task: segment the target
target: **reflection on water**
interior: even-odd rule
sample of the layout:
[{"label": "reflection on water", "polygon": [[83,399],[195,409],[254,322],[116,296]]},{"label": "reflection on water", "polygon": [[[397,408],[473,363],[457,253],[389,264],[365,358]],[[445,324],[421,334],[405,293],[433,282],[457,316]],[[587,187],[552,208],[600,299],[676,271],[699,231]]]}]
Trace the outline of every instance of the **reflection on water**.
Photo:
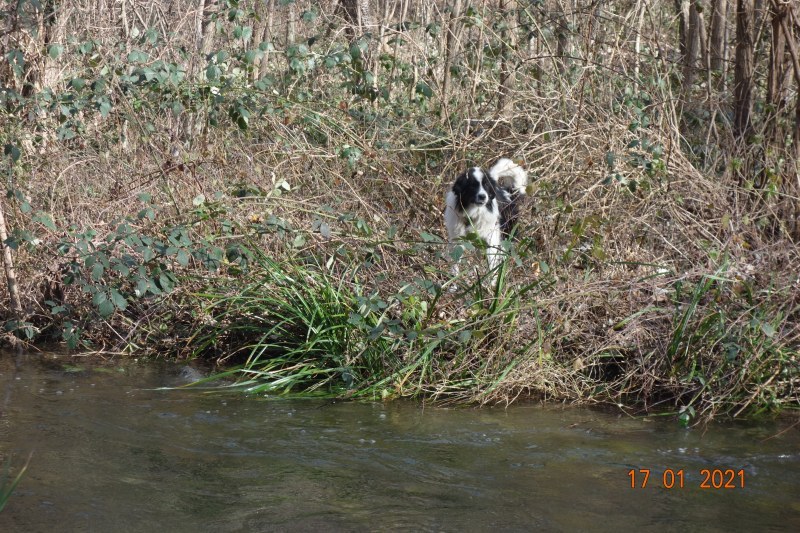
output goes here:
[{"label": "reflection on water", "polygon": [[[0,517],[1,531],[150,531],[393,530],[474,531],[479,530],[608,531],[800,531],[800,431],[787,423],[721,424],[704,429],[680,429],[674,421],[634,419],[587,409],[523,406],[506,409],[439,409],[403,402],[364,404],[204,395],[194,391],[153,389],[182,382],[182,369],[162,365],[115,362],[98,363],[48,356],[24,356],[18,359],[0,354],[0,398],[5,398],[0,419],[0,458],[11,457],[16,468],[34,451],[28,471]],[[745,488],[701,490],[704,469],[744,469]],[[684,471],[684,488],[663,488],[663,471]],[[651,470],[646,488],[630,489],[630,469]]]}]

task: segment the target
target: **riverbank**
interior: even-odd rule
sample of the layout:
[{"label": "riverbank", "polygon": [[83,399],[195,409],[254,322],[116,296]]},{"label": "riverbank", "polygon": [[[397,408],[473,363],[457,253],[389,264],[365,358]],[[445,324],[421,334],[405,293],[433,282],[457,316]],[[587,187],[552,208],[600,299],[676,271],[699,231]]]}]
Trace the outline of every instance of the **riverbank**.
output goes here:
[{"label": "riverbank", "polygon": [[[214,19],[218,31],[212,51],[193,50],[191,33],[172,23],[137,29],[137,36],[87,35],[74,20],[73,32],[7,64],[13,85],[3,92],[4,166],[9,194],[2,202],[17,285],[2,310],[7,343],[63,342],[70,349],[214,360],[252,392],[309,392],[368,398],[424,397],[440,402],[509,403],[521,398],[587,403],[608,402],[673,412],[685,423],[718,415],[740,416],[800,407],[797,163],[790,143],[772,142],[780,117],[754,111],[751,143],[736,137],[720,100],[700,101],[707,88],[700,83],[682,92],[679,66],[663,55],[640,53],[642,40],[618,40],[612,51],[575,26],[574,43],[587,38],[583,60],[565,56],[562,63],[521,45],[512,52],[500,12],[491,25],[474,25],[475,14],[438,22],[482,35],[471,41],[461,32],[457,55],[450,57],[430,23],[396,27],[393,41],[368,33],[351,38],[324,30],[343,21],[310,8],[297,21],[304,37],[291,43],[279,35],[257,44],[252,35],[257,13],[244,6]],[[532,176],[516,241],[505,244],[508,254],[496,292],[475,280],[486,274],[479,242],[464,243],[465,273],[452,295],[442,216],[443,195],[455,175],[468,165],[487,164],[502,154],[520,162]],[[541,28],[553,26],[552,17],[536,12]],[[661,26],[655,20],[651,48],[656,50]],[[537,37],[542,45],[554,40],[546,31]]]}]

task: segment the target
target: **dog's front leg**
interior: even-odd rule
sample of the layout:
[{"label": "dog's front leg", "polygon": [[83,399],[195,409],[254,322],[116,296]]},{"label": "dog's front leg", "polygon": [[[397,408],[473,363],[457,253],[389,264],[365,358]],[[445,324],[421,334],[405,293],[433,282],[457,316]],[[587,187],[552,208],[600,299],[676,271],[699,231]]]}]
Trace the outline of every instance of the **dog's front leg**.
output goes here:
[{"label": "dog's front leg", "polygon": [[498,269],[503,257],[504,253],[501,246],[501,234],[499,229],[492,231],[487,240],[487,248],[486,252],[487,256],[487,260],[490,272],[491,286],[496,287],[498,275]]}]

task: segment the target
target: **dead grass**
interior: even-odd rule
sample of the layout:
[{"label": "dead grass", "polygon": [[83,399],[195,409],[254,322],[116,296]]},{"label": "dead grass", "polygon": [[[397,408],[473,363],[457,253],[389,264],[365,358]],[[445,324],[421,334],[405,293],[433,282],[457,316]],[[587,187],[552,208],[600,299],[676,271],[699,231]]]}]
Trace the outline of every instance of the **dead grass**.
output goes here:
[{"label": "dead grass", "polygon": [[[742,173],[750,165],[747,152],[732,143],[722,118],[692,131],[681,125],[682,102],[672,94],[673,66],[665,60],[632,56],[632,34],[613,45],[585,44],[586,57],[568,72],[551,67],[543,54],[520,55],[511,115],[498,116],[492,108],[498,70],[467,69],[452,95],[418,104],[405,99],[372,103],[339,89],[341,78],[325,71],[296,79],[279,96],[240,79],[225,97],[246,93],[259,105],[245,132],[228,125],[191,134],[185,123],[203,120],[203,110],[176,118],[152,108],[136,114],[122,101],[116,124],[85,114],[86,133],[67,143],[48,138],[24,156],[24,177],[16,178],[34,206],[51,214],[62,232],[43,231],[18,210],[9,215],[11,227],[36,229],[44,244],[16,253],[22,288],[30,314],[47,323],[42,287],[56,278],[67,259],[54,250],[70,225],[96,228],[100,240],[115,220],[140,211],[139,194],[149,193],[158,209],[157,222],[140,221],[141,231],[180,223],[219,242],[256,242],[264,254],[282,262],[327,265],[360,291],[391,295],[416,278],[447,282],[441,200],[453,176],[468,164],[485,164],[502,154],[520,161],[534,177],[522,215],[519,265],[512,261],[505,296],[515,300],[507,309],[484,316],[469,313],[493,305],[488,298],[466,311],[463,298],[441,297],[429,315],[439,322],[486,332],[458,357],[439,349],[419,387],[425,394],[438,399],[508,404],[524,396],[573,401],[632,402],[647,409],[695,406],[701,414],[735,413],[749,406],[797,408],[800,401],[798,237],[798,187],[786,178],[771,189]],[[190,268],[180,271],[186,283],[171,296],[134,304],[128,313],[86,326],[96,345],[190,351],[191,331],[204,317],[191,308],[193,290],[203,285],[202,275]],[[485,102],[470,101],[469,81],[479,79]],[[73,287],[66,287],[66,300],[78,305],[86,299]],[[360,152],[351,164],[344,155],[347,146]],[[392,386],[401,395],[407,382],[399,379]],[[304,89],[315,96],[309,100],[296,97]]]}]

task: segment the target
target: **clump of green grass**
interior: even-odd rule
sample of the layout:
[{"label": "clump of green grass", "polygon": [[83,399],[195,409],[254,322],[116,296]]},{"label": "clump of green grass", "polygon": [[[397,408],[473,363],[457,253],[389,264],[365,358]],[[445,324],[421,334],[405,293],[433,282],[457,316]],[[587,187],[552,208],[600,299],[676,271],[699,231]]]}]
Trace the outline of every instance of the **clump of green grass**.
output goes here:
[{"label": "clump of green grass", "polygon": [[25,464],[12,479],[10,473],[11,461],[9,457],[4,463],[3,472],[0,476],[0,512],[2,512],[13,492],[23,477],[27,469],[30,462],[31,456],[29,456]]},{"label": "clump of green grass", "polygon": [[212,324],[203,327],[193,336],[192,345],[196,354],[204,354],[212,350],[225,352],[222,359],[241,363],[232,373],[238,377],[237,385],[252,393],[326,389],[332,392],[341,392],[377,370],[385,347],[375,343],[365,344],[364,329],[369,324],[356,321],[354,317],[358,309],[356,295],[350,284],[319,267],[284,262],[280,264],[262,254],[247,272],[247,283],[241,284],[241,278],[228,281],[208,292],[195,294],[207,322]]},{"label": "clump of green grass", "polygon": [[335,266],[285,256],[280,262],[259,253],[246,274],[247,283],[242,286],[240,277],[221,283],[216,278],[208,289],[193,294],[201,319],[188,341],[195,356],[222,355],[220,360],[237,365],[217,377],[234,378],[233,386],[251,393],[310,393],[375,398],[427,396],[443,399],[490,399],[496,387],[523,361],[536,352],[541,361],[542,331],[535,337],[519,343],[520,315],[535,308],[535,296],[547,284],[538,279],[520,286],[510,285],[506,262],[499,267],[497,286],[490,289],[480,279],[453,297],[441,289],[447,275],[435,270],[433,279],[389,280],[379,274],[380,283],[368,275],[356,276],[357,264]]}]

